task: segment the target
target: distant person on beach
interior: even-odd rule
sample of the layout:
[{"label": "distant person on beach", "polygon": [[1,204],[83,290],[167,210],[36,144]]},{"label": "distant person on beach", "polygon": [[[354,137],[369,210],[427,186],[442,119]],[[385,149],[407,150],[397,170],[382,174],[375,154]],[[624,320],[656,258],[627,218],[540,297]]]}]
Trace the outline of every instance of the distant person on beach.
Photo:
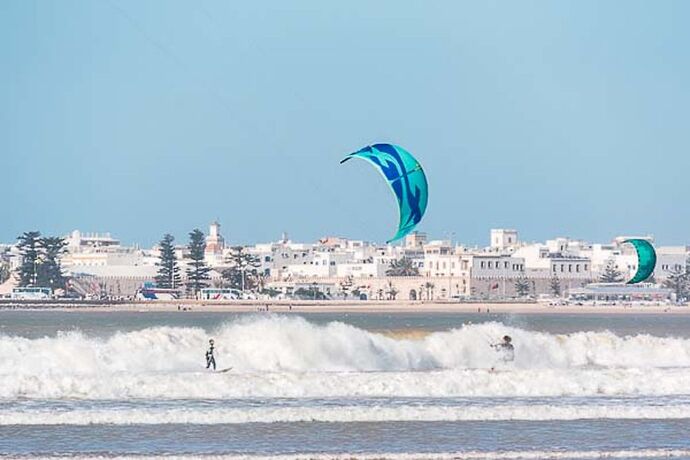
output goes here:
[{"label": "distant person on beach", "polygon": [[[514,361],[514,346],[512,343],[512,338],[507,335],[503,337],[503,341],[495,344],[491,344],[491,347],[495,349],[500,355],[499,360],[504,364]],[[496,367],[492,367],[491,370],[493,371]]]},{"label": "distant person on beach", "polygon": [[208,370],[212,364],[214,370],[216,370],[216,363],[214,355],[214,340],[210,338],[209,343],[209,349],[207,350],[205,355],[207,364],[206,367]]}]

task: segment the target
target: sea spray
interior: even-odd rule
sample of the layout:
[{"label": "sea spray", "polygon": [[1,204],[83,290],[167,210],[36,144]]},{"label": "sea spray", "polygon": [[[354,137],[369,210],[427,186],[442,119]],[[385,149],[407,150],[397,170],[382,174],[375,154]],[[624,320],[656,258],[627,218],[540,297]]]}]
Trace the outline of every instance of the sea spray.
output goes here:
[{"label": "sea spray", "polygon": [[[459,396],[514,396],[686,394],[690,373],[690,340],[639,335],[620,337],[610,332],[584,332],[557,335],[509,327],[497,322],[466,326],[443,332],[435,332],[416,339],[402,339],[361,329],[339,322],[317,325],[295,316],[275,315],[245,318],[220,326],[212,334],[200,328],[156,327],[130,332],[119,332],[104,338],[93,337],[74,331],[32,340],[15,336],[0,336],[0,398],[180,398],[201,399],[249,397],[409,396],[432,397]],[[487,370],[497,362],[497,356],[488,344],[506,334],[512,335],[517,359],[501,372],[493,373]],[[219,367],[233,366],[233,373],[215,374],[204,369],[203,353],[210,334],[216,339]]]}]

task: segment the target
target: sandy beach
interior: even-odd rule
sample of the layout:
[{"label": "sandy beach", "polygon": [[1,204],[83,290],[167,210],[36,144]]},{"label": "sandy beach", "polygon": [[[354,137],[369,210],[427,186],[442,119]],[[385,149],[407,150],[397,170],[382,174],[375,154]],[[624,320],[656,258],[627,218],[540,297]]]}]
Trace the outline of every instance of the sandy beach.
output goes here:
[{"label": "sandy beach", "polygon": [[472,313],[505,314],[670,314],[690,315],[690,305],[650,305],[644,304],[622,305],[552,305],[541,303],[462,303],[454,302],[356,301],[273,301],[199,301],[181,300],[176,302],[166,301],[156,301],[121,303],[104,303],[22,302],[0,303],[0,309],[60,311],[127,311],[150,312],[170,311],[229,312],[249,312],[266,311],[278,313],[298,313],[302,312],[325,313],[414,313]]}]

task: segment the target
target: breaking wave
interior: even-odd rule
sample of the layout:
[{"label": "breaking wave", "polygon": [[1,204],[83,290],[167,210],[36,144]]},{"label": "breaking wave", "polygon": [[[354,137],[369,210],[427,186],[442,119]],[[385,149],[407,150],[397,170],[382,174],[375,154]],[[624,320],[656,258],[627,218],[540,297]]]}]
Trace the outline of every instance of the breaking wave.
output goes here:
[{"label": "breaking wave", "polygon": [[[220,368],[233,367],[232,373],[220,374],[204,371],[204,352],[210,334],[201,328],[158,327],[115,334],[106,338],[91,337],[75,331],[37,339],[0,335],[0,398],[89,398],[93,399],[166,398],[318,397],[400,396],[426,397],[471,396],[639,395],[688,394],[687,383],[690,379],[690,340],[642,335],[621,337],[609,332],[586,332],[558,335],[530,331],[494,323],[470,325],[444,332],[436,332],[417,338],[399,338],[371,332],[338,322],[316,325],[299,317],[269,316],[246,318],[221,326],[213,334],[217,347],[217,360]],[[487,371],[498,362],[498,355],[487,345],[505,334],[512,335],[515,346],[515,362],[500,372],[494,373]]]}]

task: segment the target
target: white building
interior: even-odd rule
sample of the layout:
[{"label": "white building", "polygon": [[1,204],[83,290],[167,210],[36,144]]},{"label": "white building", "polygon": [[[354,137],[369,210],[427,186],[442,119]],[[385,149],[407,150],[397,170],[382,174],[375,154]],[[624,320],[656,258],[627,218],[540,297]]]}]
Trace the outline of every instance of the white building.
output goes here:
[{"label": "white building", "polygon": [[518,246],[519,243],[517,230],[511,229],[491,229],[490,233],[490,246],[492,250],[499,251],[503,251],[512,249]]},{"label": "white building", "polygon": [[66,251],[61,260],[62,267],[69,271],[74,271],[78,267],[111,266],[134,267],[153,264],[155,263],[151,257],[147,257],[146,252],[134,247],[121,246],[120,241],[112,237],[110,233],[83,233],[78,230],[75,230],[65,238],[67,244]]},{"label": "white building", "polygon": [[656,248],[657,258],[657,263],[654,275],[657,282],[661,282],[669,277],[672,273],[680,271],[684,269],[688,263],[690,255],[690,253],[687,246],[661,246]]},{"label": "white building", "polygon": [[454,276],[460,276],[461,273],[468,272],[469,268],[467,260],[463,259],[464,252],[462,248],[451,246],[451,242],[447,240],[431,241],[424,246],[424,260],[418,263],[419,270],[421,275],[427,277]]},{"label": "white building", "polygon": [[80,252],[86,248],[95,249],[99,248],[116,247],[120,247],[120,241],[112,237],[110,233],[83,233],[78,230],[74,230],[69,235],[65,237],[68,251],[73,252]]}]

